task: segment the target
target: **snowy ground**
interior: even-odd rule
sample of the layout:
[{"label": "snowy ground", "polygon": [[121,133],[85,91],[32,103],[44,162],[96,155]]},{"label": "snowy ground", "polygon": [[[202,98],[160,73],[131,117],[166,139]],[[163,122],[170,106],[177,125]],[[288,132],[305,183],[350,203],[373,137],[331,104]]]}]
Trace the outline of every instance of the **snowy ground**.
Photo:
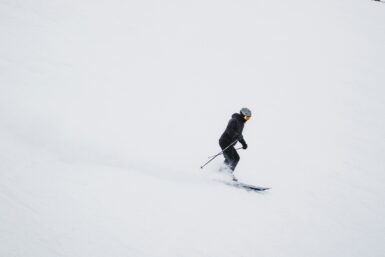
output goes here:
[{"label": "snowy ground", "polygon": [[[307,256],[379,257],[384,255],[385,218],[385,47],[385,5],[372,1],[225,1],[122,1],[0,0],[0,256],[9,257],[187,256],[196,257],[226,256],[297,257]],[[241,181],[273,188],[266,193],[253,193],[226,186],[218,181],[226,178],[215,172],[221,162],[220,157],[202,171],[199,166],[219,150],[217,141],[232,113],[246,106],[255,114],[243,132],[250,149],[240,151],[241,161],[236,172]]]}]

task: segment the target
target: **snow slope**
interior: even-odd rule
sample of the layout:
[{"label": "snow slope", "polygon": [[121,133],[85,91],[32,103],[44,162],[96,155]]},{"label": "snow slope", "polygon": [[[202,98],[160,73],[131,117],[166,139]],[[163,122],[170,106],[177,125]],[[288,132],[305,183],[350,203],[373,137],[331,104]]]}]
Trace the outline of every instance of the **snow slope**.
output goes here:
[{"label": "snow slope", "polygon": [[[0,0],[0,256],[26,256],[31,257],[74,256],[246,256],[282,257],[315,256],[383,256],[385,232],[385,160],[385,94],[384,5],[373,1],[215,1],[120,1]],[[219,150],[217,141],[232,113],[246,105],[255,115],[243,132],[250,149],[241,152],[241,161],[236,172],[240,179],[249,183],[270,186],[272,190],[259,194],[228,187],[217,181],[227,179],[215,172],[223,159],[219,158],[202,171],[199,166]]]}]

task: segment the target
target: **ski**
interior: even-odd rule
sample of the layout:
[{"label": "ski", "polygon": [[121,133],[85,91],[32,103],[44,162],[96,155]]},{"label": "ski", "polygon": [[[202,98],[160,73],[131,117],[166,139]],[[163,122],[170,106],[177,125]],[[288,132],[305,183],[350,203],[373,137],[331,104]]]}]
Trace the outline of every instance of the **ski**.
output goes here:
[{"label": "ski", "polygon": [[259,191],[257,192],[265,191],[270,189],[272,188],[266,187],[256,186],[244,183],[237,181],[232,181],[230,182],[225,182],[225,184],[238,188],[244,189],[248,191]]}]

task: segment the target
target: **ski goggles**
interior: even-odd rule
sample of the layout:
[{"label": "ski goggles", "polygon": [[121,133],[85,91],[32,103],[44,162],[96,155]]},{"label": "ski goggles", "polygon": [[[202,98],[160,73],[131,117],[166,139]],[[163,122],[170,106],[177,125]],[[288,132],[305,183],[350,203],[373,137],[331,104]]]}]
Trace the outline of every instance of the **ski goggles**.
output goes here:
[{"label": "ski goggles", "polygon": [[245,116],[245,120],[247,120],[247,121],[251,119],[251,116]]}]

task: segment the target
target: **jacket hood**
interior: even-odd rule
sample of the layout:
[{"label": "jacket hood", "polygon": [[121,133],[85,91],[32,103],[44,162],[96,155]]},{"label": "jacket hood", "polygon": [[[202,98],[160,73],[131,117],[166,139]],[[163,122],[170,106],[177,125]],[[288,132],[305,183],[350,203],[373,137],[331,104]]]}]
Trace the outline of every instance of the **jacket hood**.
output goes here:
[{"label": "jacket hood", "polygon": [[234,113],[232,116],[232,118],[238,119],[243,122],[247,122],[246,121],[243,116],[239,113]]}]

